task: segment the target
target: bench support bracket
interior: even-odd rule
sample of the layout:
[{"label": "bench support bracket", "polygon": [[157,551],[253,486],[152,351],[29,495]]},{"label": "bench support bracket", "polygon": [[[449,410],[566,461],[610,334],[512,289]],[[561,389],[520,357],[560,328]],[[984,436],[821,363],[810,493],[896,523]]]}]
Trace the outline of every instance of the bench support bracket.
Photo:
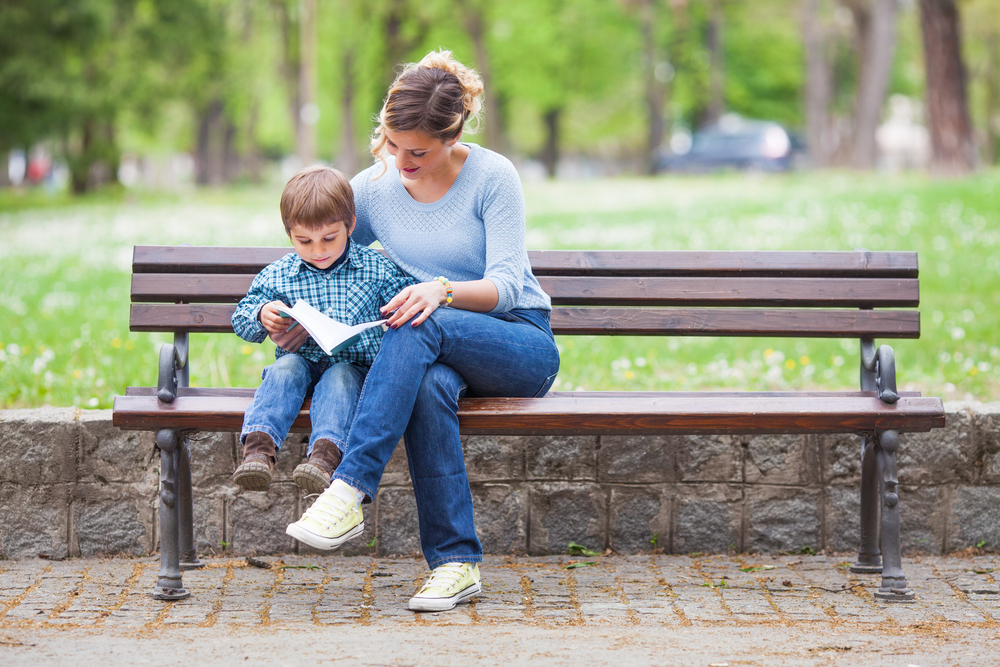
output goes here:
[{"label": "bench support bracket", "polygon": [[153,599],[166,600],[178,600],[187,598],[191,594],[183,587],[182,576],[179,567],[178,483],[178,461],[182,448],[176,430],[163,429],[156,433],[156,443],[161,455],[160,489],[160,570],[156,585],[152,593]]},{"label": "bench support bracket", "polygon": [[898,503],[898,483],[896,465],[896,453],[899,442],[898,432],[891,430],[877,432],[878,444],[877,457],[879,477],[879,490],[882,498],[881,515],[881,543],[884,558],[882,576],[882,587],[873,595],[878,599],[895,602],[906,602],[914,600],[915,594],[908,586],[902,569],[901,556],[900,523]]},{"label": "bench support bracket", "polygon": [[860,543],[857,561],[850,568],[850,572],[858,574],[880,574],[883,570],[880,542],[880,507],[881,503],[876,444],[873,438],[866,436],[862,438],[861,463]]}]

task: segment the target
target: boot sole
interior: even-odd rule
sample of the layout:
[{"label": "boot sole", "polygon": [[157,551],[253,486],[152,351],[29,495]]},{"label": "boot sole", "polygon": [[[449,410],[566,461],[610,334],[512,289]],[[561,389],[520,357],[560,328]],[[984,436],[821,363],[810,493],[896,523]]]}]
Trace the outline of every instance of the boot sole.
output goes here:
[{"label": "boot sole", "polygon": [[447,611],[453,609],[460,603],[467,601],[481,592],[481,583],[475,583],[457,594],[449,598],[411,598],[408,604],[408,609],[412,611],[434,612]]},{"label": "boot sole", "polygon": [[308,463],[305,463],[298,466],[293,473],[293,482],[309,494],[320,494],[330,486],[330,480],[319,467]]},{"label": "boot sole", "polygon": [[252,462],[243,464],[237,468],[232,477],[232,482],[236,485],[245,490],[252,491],[266,491],[270,486],[272,479],[272,475],[269,468],[266,464],[257,462]]},{"label": "boot sole", "polygon": [[311,532],[301,527],[297,522],[288,525],[286,529],[286,534],[292,537],[300,542],[317,549],[324,550],[333,550],[338,548],[346,542],[362,534],[365,525],[363,521],[343,535],[337,537],[331,538],[324,537]]}]

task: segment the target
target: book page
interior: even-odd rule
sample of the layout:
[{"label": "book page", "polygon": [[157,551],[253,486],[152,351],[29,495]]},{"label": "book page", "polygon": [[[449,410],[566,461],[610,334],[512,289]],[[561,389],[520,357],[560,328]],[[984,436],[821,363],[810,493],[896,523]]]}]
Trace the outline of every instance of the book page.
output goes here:
[{"label": "book page", "polygon": [[349,326],[327,316],[303,300],[297,300],[293,307],[289,308],[282,305],[277,306],[278,311],[289,315],[302,325],[318,345],[323,349],[326,354],[331,355],[349,347],[359,339],[362,332],[370,328],[381,325],[385,319]]}]

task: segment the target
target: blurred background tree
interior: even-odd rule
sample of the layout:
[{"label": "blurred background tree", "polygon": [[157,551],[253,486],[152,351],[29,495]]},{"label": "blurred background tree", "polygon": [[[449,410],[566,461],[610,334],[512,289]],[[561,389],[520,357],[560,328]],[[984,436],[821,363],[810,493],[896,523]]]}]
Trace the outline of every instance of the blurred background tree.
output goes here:
[{"label": "blurred background tree", "polygon": [[567,157],[602,165],[603,173],[653,172],[675,133],[694,131],[730,113],[779,122],[805,137],[813,164],[873,169],[880,163],[875,133],[888,114],[890,96],[905,95],[925,119],[936,173],[960,173],[997,160],[1000,129],[1000,0],[563,0],[169,0],[0,0],[0,154],[42,146],[67,165],[72,191],[80,193],[117,179],[123,155],[141,164],[172,153],[192,156],[194,182],[207,185],[264,179],[268,164],[293,157],[298,164],[324,160],[352,173],[366,165],[371,120],[399,66],[442,46],[482,72],[486,85],[485,127],[474,139],[517,160],[534,160],[553,178]]}]

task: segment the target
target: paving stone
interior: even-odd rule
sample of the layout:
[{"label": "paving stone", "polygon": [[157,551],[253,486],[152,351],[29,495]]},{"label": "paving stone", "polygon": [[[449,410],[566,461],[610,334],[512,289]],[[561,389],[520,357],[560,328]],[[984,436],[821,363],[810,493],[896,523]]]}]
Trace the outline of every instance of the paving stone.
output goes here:
[{"label": "paving stone", "polygon": [[[1000,557],[957,558],[925,557],[903,563],[918,600],[909,604],[885,603],[871,598],[880,581],[877,576],[854,576],[838,566],[843,556],[726,557],[714,556],[693,558],[680,556],[600,557],[594,567],[566,570],[567,557],[488,557],[483,567],[484,593],[474,602],[447,613],[415,615],[404,607],[427,572],[422,560],[285,554],[281,558],[287,569],[257,569],[240,560],[208,559],[209,567],[184,573],[192,598],[167,604],[148,596],[158,572],[152,559],[77,559],[61,562],[32,561],[0,562],[0,582],[14,571],[30,585],[0,605],[0,629],[15,629],[21,626],[87,631],[99,627],[128,631],[199,627],[225,632],[238,627],[300,629],[339,624],[400,628],[487,624],[492,627],[633,626],[681,627],[686,625],[740,627],[763,622],[803,628],[919,627],[945,622],[973,626],[996,622],[1000,613],[1000,597],[990,569],[1000,568]],[[743,572],[740,568],[766,566],[774,569]],[[865,589],[843,589],[861,582]]]},{"label": "paving stone", "polygon": [[43,555],[53,558],[66,558],[69,554],[68,532],[70,500],[73,487],[69,484],[58,484],[46,487],[24,486],[3,481],[0,485],[0,517],[18,517],[17,521],[8,520],[0,521],[0,557],[12,559]]},{"label": "paving stone", "polygon": [[742,492],[738,486],[726,485],[693,484],[676,486],[675,510],[676,522],[673,530],[670,549],[676,552],[708,552],[725,553],[731,550],[740,550],[741,532],[741,510]]},{"label": "paving stone", "polygon": [[963,548],[981,546],[992,551],[1000,550],[1000,488],[992,487],[961,487],[955,490],[952,502],[950,522],[951,531],[948,537],[948,549],[956,551]]},{"label": "paving stone", "polygon": [[77,479],[83,482],[106,484],[117,483],[141,484],[155,487],[158,482],[158,457],[154,456],[154,437],[151,432],[123,431],[111,425],[111,410],[81,410],[77,419],[80,453],[80,462]]},{"label": "paving stone", "polygon": [[136,495],[131,484],[80,484],[75,485],[72,494],[73,499],[72,506],[73,528],[80,556],[113,555],[119,554],[140,555],[150,553],[153,548],[150,522],[151,518],[150,504],[147,499]]},{"label": "paving stone", "polygon": [[656,484],[677,481],[676,464],[676,453],[683,445],[683,438],[675,438],[659,436],[623,435],[619,436],[601,436],[598,457],[599,481],[606,482],[650,483]]},{"label": "paving stone", "polygon": [[[242,448],[238,440],[239,434],[231,433],[220,433],[200,432],[189,436],[189,447],[191,462],[192,483],[196,490],[195,497],[218,486],[232,486],[231,477],[236,468],[242,460]],[[293,439],[301,439],[301,435],[294,435],[286,440],[278,457],[279,466],[276,470],[275,479],[283,479],[287,467],[286,462],[297,455]]]},{"label": "paving stone", "polygon": [[596,551],[604,551],[605,544],[606,493],[595,484],[563,484],[539,484],[532,487],[531,500],[529,553],[537,555],[564,553],[569,543],[574,542]]},{"label": "paving stone", "polygon": [[498,436],[478,435],[476,436],[462,436],[462,444],[470,482],[522,481],[525,477],[525,448],[528,443],[526,438],[518,436]]},{"label": "paving stone", "polygon": [[390,488],[382,487],[378,492],[378,523],[377,548],[379,554],[386,555],[418,554],[421,552],[419,536],[419,526],[416,503],[412,489],[406,488]]},{"label": "paving stone", "polygon": [[752,487],[747,492],[748,521],[750,529],[749,544],[753,544],[753,549],[768,553],[797,550],[805,547],[818,548],[820,540],[819,494],[811,489],[780,487]]},{"label": "paving stone", "polygon": [[675,457],[678,482],[697,482],[738,483],[742,481],[744,456],[742,440],[739,436],[726,435],[708,436],[674,436],[669,439],[675,449]]},{"label": "paving stone", "polygon": [[669,544],[673,494],[671,488],[665,485],[651,485],[639,487],[611,487],[610,520],[611,524],[611,548],[617,552],[631,554],[652,551],[656,548]]},{"label": "paving stone", "polygon": [[906,433],[901,435],[898,455],[898,474],[901,484],[943,484],[950,483],[973,484],[979,476],[979,469],[975,464],[977,457],[977,446],[971,406],[958,402],[947,402],[945,408],[946,428],[924,433]]},{"label": "paving stone", "polygon": [[528,549],[527,539],[528,495],[523,485],[494,484],[483,484],[473,483],[472,488],[473,503],[475,515],[476,531],[485,553],[523,553]]},{"label": "paving stone", "polygon": [[79,428],[76,408],[41,408],[28,410],[0,410],[0,483],[14,483],[27,486],[59,484],[76,481],[78,457],[77,441]]},{"label": "paving stone", "polygon": [[743,438],[746,445],[746,463],[745,482],[752,484],[778,484],[800,486],[818,484],[820,477],[818,446],[817,440],[813,437],[789,435],[763,435]]},{"label": "paving stone", "polygon": [[597,480],[597,438],[584,436],[528,436],[523,438],[526,478],[530,480],[553,480],[592,481]]}]

